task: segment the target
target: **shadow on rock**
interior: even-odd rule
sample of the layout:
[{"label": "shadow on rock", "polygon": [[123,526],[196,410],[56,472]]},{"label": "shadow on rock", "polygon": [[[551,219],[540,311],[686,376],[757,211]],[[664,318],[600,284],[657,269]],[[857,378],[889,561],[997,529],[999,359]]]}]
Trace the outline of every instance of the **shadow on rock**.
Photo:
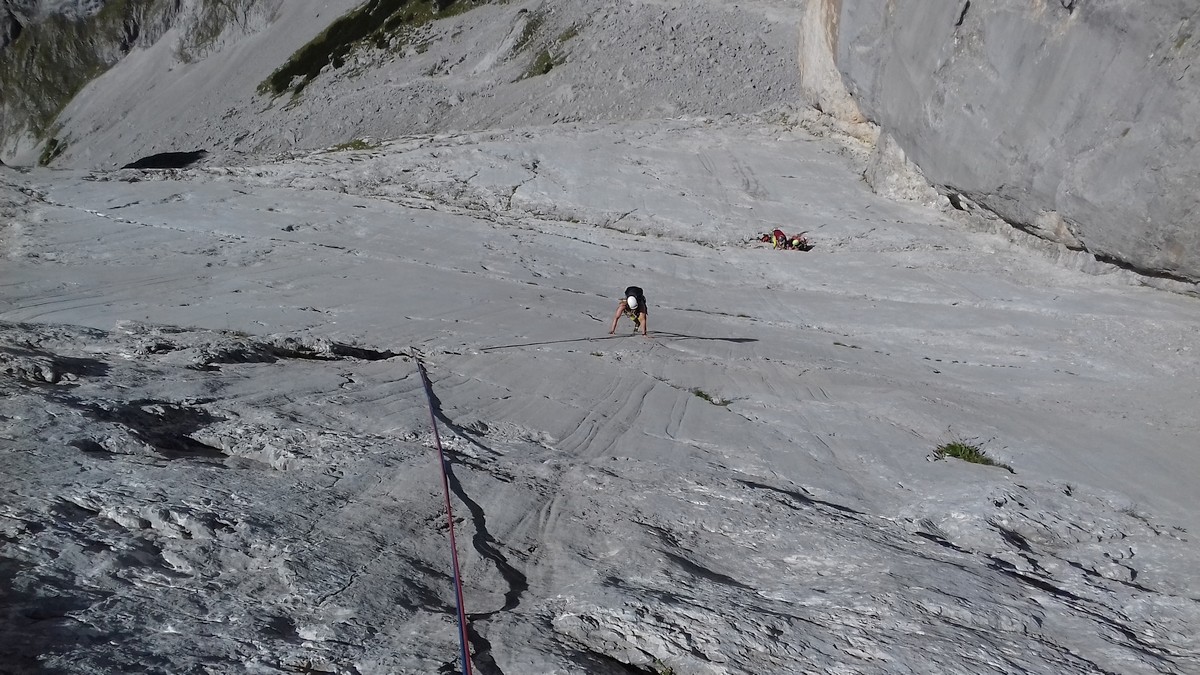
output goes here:
[{"label": "shadow on rock", "polygon": [[77,404],[90,416],[99,420],[124,426],[136,437],[152,447],[159,453],[169,459],[194,458],[209,459],[224,459],[226,455],[222,450],[196,440],[189,435],[222,419],[202,409],[168,402],[149,400],[136,400],[116,404],[111,407],[94,403],[83,403]]},{"label": "shadow on rock", "polygon": [[716,341],[739,343],[749,343],[759,341],[755,338],[721,337],[715,337],[690,335],[672,332],[657,331],[653,331],[656,337],[683,340],[693,340]]},{"label": "shadow on rock", "polygon": [[91,358],[62,356],[45,350],[10,347],[0,347],[0,373],[12,376],[18,379],[37,384],[55,384],[83,377],[103,377],[110,371],[107,363]]},{"label": "shadow on rock", "polygon": [[67,674],[67,670],[48,667],[41,659],[56,652],[72,650],[107,641],[109,637],[92,627],[76,620],[69,614],[88,608],[108,595],[100,592],[58,588],[51,582],[34,576],[30,564],[0,556],[0,635],[5,636],[0,642],[0,669],[13,675],[28,675]]},{"label": "shadow on rock", "polygon": [[204,158],[208,154],[205,149],[188,152],[170,152],[160,153],[141,158],[120,168],[124,169],[181,169],[189,167]]}]

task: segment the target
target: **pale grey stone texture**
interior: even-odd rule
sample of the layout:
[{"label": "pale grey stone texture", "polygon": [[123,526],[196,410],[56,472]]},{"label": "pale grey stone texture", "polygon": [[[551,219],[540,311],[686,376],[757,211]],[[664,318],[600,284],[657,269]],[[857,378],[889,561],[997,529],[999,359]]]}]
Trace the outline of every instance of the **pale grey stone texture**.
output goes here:
[{"label": "pale grey stone texture", "polygon": [[962,193],[1019,226],[1036,231],[1039,215],[1051,210],[1078,227],[1073,236],[1091,252],[1151,273],[1200,279],[1200,237],[1196,214],[1200,156],[1195,152],[1200,96],[1195,65],[1200,50],[1198,6],[1184,0],[1155,0],[1137,3],[1114,0],[1073,3],[1002,0],[989,3],[889,3],[844,1],[836,41],[838,67],[864,114],[889,132],[928,179],[944,191]]}]

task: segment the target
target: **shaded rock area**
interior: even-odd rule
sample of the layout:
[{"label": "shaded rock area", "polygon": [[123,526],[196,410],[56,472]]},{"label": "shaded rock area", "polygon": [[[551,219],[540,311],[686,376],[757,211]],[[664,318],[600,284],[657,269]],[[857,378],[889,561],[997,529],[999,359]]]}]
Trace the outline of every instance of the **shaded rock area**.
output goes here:
[{"label": "shaded rock area", "polygon": [[159,153],[142,158],[121,167],[123,169],[177,169],[188,168],[203,159],[208,154],[206,149],[186,152],[169,152]]},{"label": "shaded rock area", "polygon": [[22,31],[23,27],[19,19],[6,8],[0,11],[0,49],[4,48],[18,37]]},{"label": "shaded rock area", "polygon": [[959,193],[1022,229],[1146,273],[1195,281],[1200,278],[1200,232],[1196,186],[1200,171],[1194,120],[1200,115],[1200,69],[1190,69],[1200,58],[1200,12],[1187,0],[1064,2],[925,3],[919,4],[819,1],[834,18],[825,22],[841,73],[862,114],[885,129],[926,176],[942,193]]}]

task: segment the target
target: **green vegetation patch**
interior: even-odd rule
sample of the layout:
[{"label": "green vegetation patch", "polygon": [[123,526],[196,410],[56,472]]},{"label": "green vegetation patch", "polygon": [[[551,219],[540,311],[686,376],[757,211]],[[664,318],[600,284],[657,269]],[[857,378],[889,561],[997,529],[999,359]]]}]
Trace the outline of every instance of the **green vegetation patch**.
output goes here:
[{"label": "green vegetation patch", "polygon": [[692,394],[714,405],[723,407],[729,405],[731,401],[712,395],[698,388],[690,390]]},{"label": "green vegetation patch", "polygon": [[[573,24],[561,33],[547,46],[538,51],[533,60],[520,79],[526,79],[547,74],[554,68],[566,62],[566,58],[562,48],[565,43],[578,35],[579,27]],[[543,24],[545,18],[540,14],[535,14],[530,17],[525,26],[520,37],[514,45],[514,51],[518,52],[528,47]]]},{"label": "green vegetation patch", "polygon": [[488,0],[369,0],[361,6],[336,20],[323,32],[291,56],[288,61],[259,85],[259,94],[278,96],[289,90],[296,96],[327,66],[342,68],[347,57],[356,49],[366,47],[381,49],[392,48],[396,43],[405,44],[416,30],[436,20],[454,16],[488,3]]},{"label": "green vegetation patch", "polygon": [[943,459],[950,457],[973,463],[1002,468],[1007,470],[1011,473],[1015,473],[1011,466],[995,461],[985,453],[977,443],[963,440],[953,440],[937,447],[934,452],[935,459]]},{"label": "green vegetation patch", "polygon": [[43,167],[47,166],[67,149],[68,145],[65,141],[60,142],[57,138],[51,137],[44,145],[38,161],[38,165]]},{"label": "green vegetation patch", "polygon": [[526,49],[530,45],[545,21],[545,16],[543,12],[537,11],[530,14],[526,21],[521,34],[513,44],[513,52],[520,52]]},{"label": "green vegetation patch", "polygon": [[572,25],[562,32],[557,38],[557,42],[564,43],[576,37],[579,33],[579,27],[576,25]]},{"label": "green vegetation patch", "polygon": [[367,150],[378,146],[378,143],[373,143],[365,139],[355,138],[350,141],[333,146],[330,150],[331,152],[350,151],[356,151]]},{"label": "green vegetation patch", "polygon": [[552,55],[548,49],[543,49],[537,55],[525,73],[524,77],[527,78],[547,74],[556,66],[561,64],[562,60],[558,59]]}]

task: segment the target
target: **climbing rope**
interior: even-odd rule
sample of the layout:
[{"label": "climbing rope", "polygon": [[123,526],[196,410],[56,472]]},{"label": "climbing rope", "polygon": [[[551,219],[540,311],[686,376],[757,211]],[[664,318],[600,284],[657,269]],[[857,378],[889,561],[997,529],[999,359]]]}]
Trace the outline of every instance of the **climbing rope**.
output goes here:
[{"label": "climbing rope", "polygon": [[432,386],[423,363],[414,350],[413,358],[418,368],[426,394],[443,487],[446,511],[448,522],[454,587],[456,599],[462,669],[463,675],[471,675],[472,671],[468,645],[468,631],[456,542],[446,458],[440,440],[434,407]]}]

